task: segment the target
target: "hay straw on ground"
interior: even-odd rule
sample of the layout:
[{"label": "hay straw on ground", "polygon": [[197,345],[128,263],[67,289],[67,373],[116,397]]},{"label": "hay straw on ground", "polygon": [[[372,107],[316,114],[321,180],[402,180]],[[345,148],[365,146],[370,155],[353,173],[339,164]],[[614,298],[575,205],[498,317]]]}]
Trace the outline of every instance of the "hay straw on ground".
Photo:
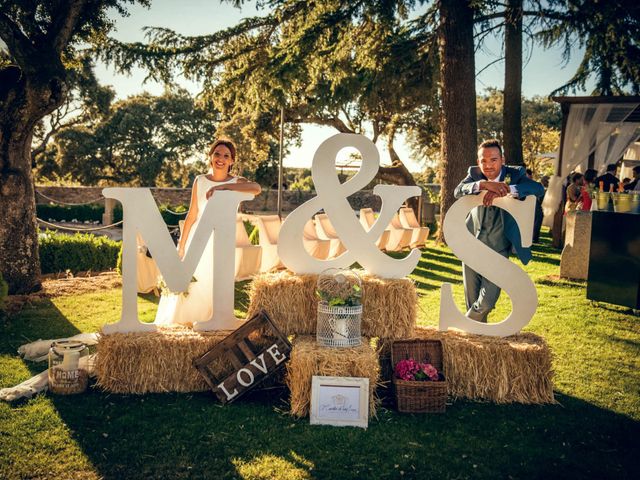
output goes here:
[{"label": "hay straw on ground", "polygon": [[[504,338],[475,335],[455,330],[439,331],[434,327],[417,327],[410,338],[429,339],[440,339],[443,344],[444,368],[449,386],[449,395],[468,399],[492,401],[496,403],[549,404],[556,403],[553,393],[553,384],[552,353],[543,338],[533,333],[525,332]],[[381,357],[390,349],[391,340],[382,341]]]},{"label": "hay straw on ground", "polygon": [[375,416],[377,403],[375,395],[375,391],[379,380],[379,366],[377,354],[374,348],[368,344],[365,338],[361,346],[349,348],[330,348],[318,346],[314,337],[302,336],[295,339],[290,359],[286,366],[287,372],[286,381],[291,393],[291,414],[298,417],[308,416],[310,410],[312,379],[313,375],[348,377],[362,377],[369,378],[369,416]]},{"label": "hay straw on ground", "polygon": [[[167,392],[192,392],[209,390],[208,385],[198,371],[192,364],[193,359],[201,356],[226,337],[231,331],[196,332],[185,326],[159,327],[159,332],[131,333],[118,333],[102,335],[97,345],[97,352],[95,368],[98,386],[111,393],[136,394]],[[209,366],[212,372],[219,377],[234,371],[231,361],[222,360]],[[258,345],[262,340],[251,338]]]},{"label": "hay straw on ground", "polygon": [[[315,293],[318,275],[296,275],[286,271],[256,276],[251,285],[248,318],[263,308],[285,335],[312,335],[316,334],[318,298]],[[361,276],[363,287],[363,301],[362,335],[370,337],[393,338],[401,338],[411,335],[416,321],[417,297],[414,285],[409,279],[383,279],[364,272]]]}]

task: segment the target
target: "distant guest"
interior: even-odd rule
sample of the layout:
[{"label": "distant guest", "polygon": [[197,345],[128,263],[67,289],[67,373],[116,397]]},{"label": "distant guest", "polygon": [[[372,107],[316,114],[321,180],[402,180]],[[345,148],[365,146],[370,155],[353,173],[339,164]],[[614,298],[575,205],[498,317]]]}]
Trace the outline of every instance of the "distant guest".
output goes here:
[{"label": "distant guest", "polygon": [[593,169],[589,169],[585,171],[584,178],[584,185],[582,189],[582,193],[581,197],[582,201],[582,211],[590,211],[592,206],[592,202],[593,194],[596,188],[595,183],[597,176],[597,171]]},{"label": "distant guest", "polygon": [[631,191],[635,189],[637,189],[638,184],[639,184],[638,180],[640,179],[640,165],[633,167],[632,173],[633,177],[633,178],[629,183],[624,186],[625,191]]},{"label": "distant guest", "polygon": [[577,210],[582,210],[582,190],[585,182],[584,179],[584,175],[578,172],[574,172],[571,177],[571,183],[567,186],[566,194],[565,213]]},{"label": "distant guest", "polygon": [[[603,182],[603,190],[606,192],[613,191],[617,191],[620,180],[616,176],[617,167],[616,164],[609,164],[606,169],[606,173],[596,178],[595,184],[599,190],[600,182]],[[610,187],[613,185],[613,188]]]},{"label": "distant guest", "polygon": [[540,182],[546,190],[549,186],[549,176],[545,175],[544,175],[540,178]]}]

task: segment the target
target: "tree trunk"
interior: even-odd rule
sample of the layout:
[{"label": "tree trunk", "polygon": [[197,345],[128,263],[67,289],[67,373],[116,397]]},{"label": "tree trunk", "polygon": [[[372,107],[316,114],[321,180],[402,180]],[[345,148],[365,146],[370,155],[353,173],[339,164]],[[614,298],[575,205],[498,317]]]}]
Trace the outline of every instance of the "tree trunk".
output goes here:
[{"label": "tree trunk", "polygon": [[31,159],[30,155],[33,130],[38,121],[62,103],[65,94],[64,85],[57,77],[35,85],[22,75],[14,84],[3,90],[0,96],[0,219],[0,272],[9,285],[9,292],[13,294],[28,293],[40,288],[40,266],[38,250],[38,235],[35,206],[35,193],[31,168]]},{"label": "tree trunk", "polygon": [[[468,2],[459,0],[440,0],[439,8],[440,16],[440,25],[438,31],[438,37],[440,57],[441,129],[441,175],[442,181],[441,204],[441,216],[440,220],[442,225],[447,211],[454,201],[453,192],[458,183],[466,176],[468,167],[476,162],[477,152],[477,131],[473,29],[474,12]],[[440,227],[437,240],[445,241]]]},{"label": "tree trunk", "polygon": [[522,20],[523,16],[522,7],[522,0],[508,0],[505,17],[505,75],[503,121],[504,155],[507,163],[513,165],[524,165],[522,145],[521,91],[522,83]]},{"label": "tree trunk", "polygon": [[[388,150],[392,161],[392,165],[387,167],[380,167],[375,178],[397,185],[404,186],[415,186],[416,184],[415,180],[400,158],[392,145],[388,145]],[[413,209],[418,219],[418,213],[419,197],[411,197],[406,200],[407,205]]]}]

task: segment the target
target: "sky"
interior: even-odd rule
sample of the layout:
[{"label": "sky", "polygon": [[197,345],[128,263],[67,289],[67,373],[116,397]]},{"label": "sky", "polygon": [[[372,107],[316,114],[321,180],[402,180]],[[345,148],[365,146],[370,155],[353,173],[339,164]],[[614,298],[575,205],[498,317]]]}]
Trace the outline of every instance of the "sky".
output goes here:
[{"label": "sky", "polygon": [[[114,12],[112,16],[116,23],[116,30],[111,34],[114,38],[125,42],[144,41],[143,26],[159,26],[169,28],[184,35],[194,35],[209,34],[236,24],[243,18],[265,14],[256,10],[254,2],[246,2],[242,9],[235,8],[228,3],[221,3],[217,0],[153,0],[150,10],[137,5],[127,7],[131,15],[123,18]],[[581,56],[578,51],[565,66],[559,49],[546,50],[537,44],[533,50],[525,47],[522,90],[525,97],[540,95],[545,96],[568,80],[576,70]],[[96,73],[101,84],[113,86],[119,100],[145,91],[158,95],[162,93],[163,86],[154,82],[145,82],[146,73],[142,70],[136,70],[130,75],[116,74],[113,67],[97,62]],[[476,91],[479,95],[488,87],[502,88],[504,83],[504,61],[486,67],[502,54],[499,40],[490,38],[476,55],[476,72],[481,72],[476,79]],[[332,128],[305,124],[303,128],[301,148],[293,147],[284,160],[284,167],[310,167],[314,152],[322,142],[337,132]],[[411,172],[420,172],[424,166],[414,160],[402,136],[395,143],[398,153]],[[193,94],[197,94],[199,89],[197,84],[178,78],[178,82]],[[378,145],[382,164],[389,163],[389,158],[383,145],[380,141]]]}]

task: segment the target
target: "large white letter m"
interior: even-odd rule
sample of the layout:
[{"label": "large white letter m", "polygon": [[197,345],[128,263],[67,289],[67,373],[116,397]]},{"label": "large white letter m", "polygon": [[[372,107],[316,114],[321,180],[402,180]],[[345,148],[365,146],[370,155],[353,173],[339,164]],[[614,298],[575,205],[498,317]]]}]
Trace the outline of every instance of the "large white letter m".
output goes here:
[{"label": "large white letter m", "polygon": [[104,325],[103,333],[155,331],[157,325],[140,322],[138,318],[137,300],[136,235],[139,232],[153,256],[169,290],[177,292],[187,290],[199,260],[214,230],[213,255],[213,314],[211,319],[194,325],[194,330],[234,329],[239,326],[239,321],[234,315],[234,261],[236,213],[241,201],[253,199],[253,194],[230,191],[218,191],[209,200],[201,216],[183,261],[178,255],[166,225],[148,188],[104,188],[103,192],[104,198],[112,198],[122,202],[123,212],[122,282],[122,309],[121,318],[117,323]]}]

